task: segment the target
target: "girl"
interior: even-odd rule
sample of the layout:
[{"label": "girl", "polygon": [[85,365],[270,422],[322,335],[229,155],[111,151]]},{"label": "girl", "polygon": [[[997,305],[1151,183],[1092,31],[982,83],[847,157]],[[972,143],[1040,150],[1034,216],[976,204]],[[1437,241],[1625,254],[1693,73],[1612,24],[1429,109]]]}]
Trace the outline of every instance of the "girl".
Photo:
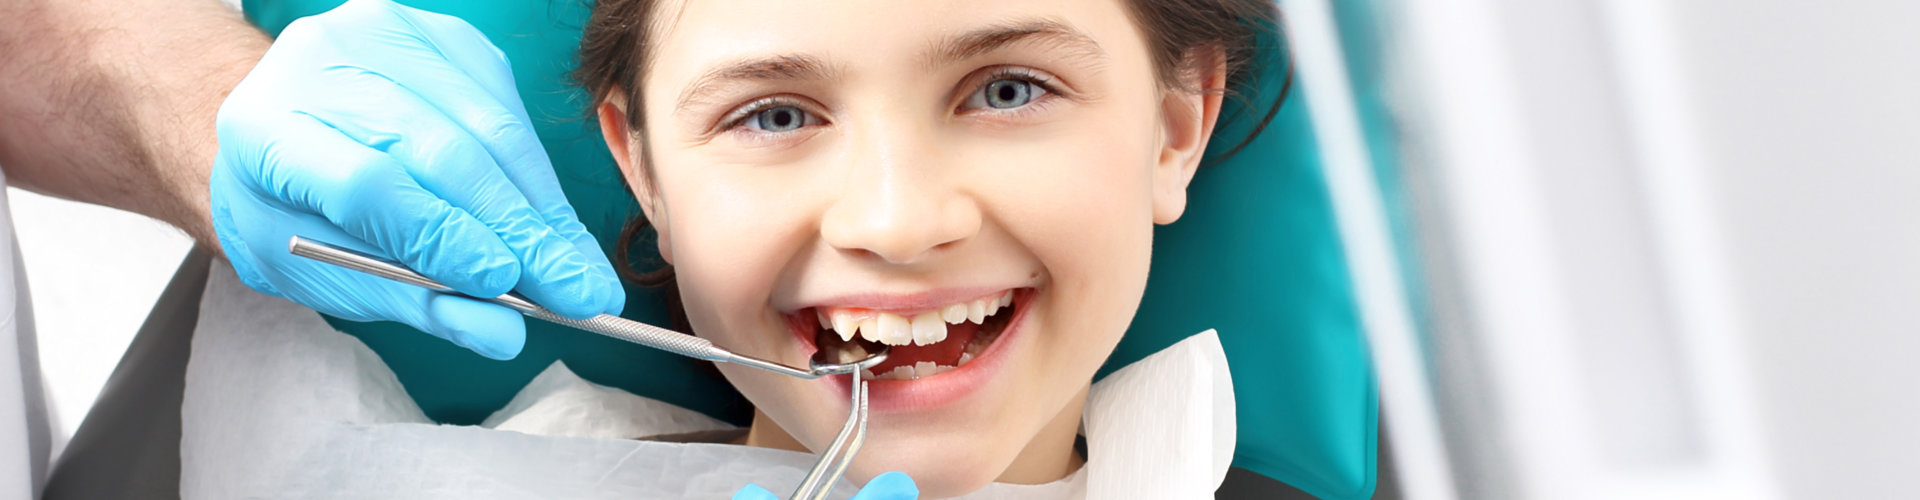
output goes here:
[{"label": "girl", "polygon": [[[866,351],[889,345],[889,360],[872,370],[872,418],[866,444],[848,475],[856,484],[887,470],[907,471],[930,497],[958,496],[992,482],[1047,483],[1073,474],[1084,461],[1073,445],[1092,377],[1124,333],[1141,300],[1147,279],[1153,226],[1177,221],[1228,89],[1241,85],[1256,30],[1274,26],[1273,5],[1265,0],[975,0],[971,1],[599,0],[584,31],[577,78],[592,95],[605,139],[644,212],[622,245],[650,230],[668,267],[645,275],[645,283],[673,285],[690,331],[741,353],[802,366],[816,350]],[[743,445],[799,450],[819,449],[832,440],[846,416],[847,380],[799,380],[723,364],[720,372],[757,406]]]}]

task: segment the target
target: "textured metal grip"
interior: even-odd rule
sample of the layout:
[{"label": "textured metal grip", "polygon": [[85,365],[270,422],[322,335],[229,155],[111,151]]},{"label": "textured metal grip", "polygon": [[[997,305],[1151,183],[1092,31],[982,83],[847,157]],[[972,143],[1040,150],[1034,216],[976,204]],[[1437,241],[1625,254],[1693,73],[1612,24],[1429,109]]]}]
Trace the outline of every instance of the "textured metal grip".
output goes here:
[{"label": "textured metal grip", "polygon": [[558,324],[607,336],[695,358],[712,361],[725,361],[729,356],[726,351],[717,349],[710,341],[702,338],[669,330],[651,325],[604,314],[583,320],[576,320],[555,314],[543,308],[523,311],[526,315]]},{"label": "textured metal grip", "polygon": [[[755,357],[736,354],[714,345],[710,341],[678,332],[605,314],[582,320],[571,319],[558,315],[517,293],[510,292],[493,298],[472,297],[509,307],[528,316],[697,359],[738,364],[804,379],[841,374],[871,367],[887,359],[885,349],[856,363],[825,363],[814,359],[808,368],[795,367]],[[289,239],[289,252],[295,255],[444,293],[467,296],[401,265],[367,254],[296,236]]]}]

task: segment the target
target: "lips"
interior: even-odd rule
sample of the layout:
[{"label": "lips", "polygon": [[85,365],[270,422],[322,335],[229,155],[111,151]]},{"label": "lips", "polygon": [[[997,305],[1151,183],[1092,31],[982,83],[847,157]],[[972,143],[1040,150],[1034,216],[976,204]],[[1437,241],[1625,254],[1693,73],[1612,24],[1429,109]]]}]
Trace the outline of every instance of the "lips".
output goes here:
[{"label": "lips", "polygon": [[[888,360],[863,373],[862,380],[869,380],[874,409],[883,411],[908,410],[943,405],[965,396],[992,379],[1008,346],[1015,337],[1036,293],[1034,289],[1018,289],[999,292],[961,303],[969,304],[983,299],[993,306],[995,314],[979,314],[977,323],[973,314],[957,323],[945,323],[945,339],[917,346],[910,339],[902,345],[889,346]],[[795,336],[809,352],[817,350],[839,350],[842,359],[857,360],[882,347],[879,343],[857,336],[844,336],[831,326],[833,313],[853,309],[822,306],[797,311],[789,317]],[[844,398],[849,387],[844,375],[826,382],[837,388],[833,391]],[[885,313],[905,318],[907,313],[948,310],[946,306],[918,311],[910,310],[869,314],[873,319]],[[810,320],[802,320],[803,314],[817,316]],[[828,316],[828,321],[819,321],[819,316]],[[998,307],[1003,302],[1009,307]]]},{"label": "lips", "polygon": [[820,328],[812,335],[814,345],[830,359],[846,362],[863,359],[887,345],[890,349],[888,359],[865,374],[868,378],[887,380],[909,380],[932,376],[962,366],[981,353],[1001,332],[1012,315],[1013,289],[918,311],[882,311],[857,307],[833,306],[816,306],[813,310]]}]

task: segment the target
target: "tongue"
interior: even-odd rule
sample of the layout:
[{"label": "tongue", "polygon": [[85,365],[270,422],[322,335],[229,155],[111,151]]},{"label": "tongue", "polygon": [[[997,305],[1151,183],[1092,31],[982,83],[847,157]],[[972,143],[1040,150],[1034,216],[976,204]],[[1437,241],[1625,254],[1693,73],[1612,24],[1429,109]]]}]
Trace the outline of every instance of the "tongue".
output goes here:
[{"label": "tongue", "polygon": [[896,367],[913,365],[918,362],[927,361],[946,366],[956,366],[965,348],[975,337],[981,326],[971,322],[963,322],[958,324],[947,324],[947,337],[942,341],[927,345],[917,346],[911,344],[895,346],[890,346],[886,360],[870,369],[874,373],[884,373]]}]

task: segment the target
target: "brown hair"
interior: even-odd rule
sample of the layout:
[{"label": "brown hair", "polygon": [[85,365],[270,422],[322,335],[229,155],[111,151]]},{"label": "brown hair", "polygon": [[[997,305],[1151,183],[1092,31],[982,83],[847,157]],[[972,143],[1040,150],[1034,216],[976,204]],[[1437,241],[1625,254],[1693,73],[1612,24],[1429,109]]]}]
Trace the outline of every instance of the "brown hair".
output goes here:
[{"label": "brown hair", "polygon": [[[1278,29],[1278,13],[1273,0],[1123,0],[1148,45],[1158,81],[1169,91],[1230,93],[1232,89],[1250,89],[1261,30]],[[579,63],[572,77],[589,92],[593,109],[610,97],[614,89],[624,89],[629,128],[639,135],[642,158],[648,156],[640,80],[653,56],[650,36],[662,16],[651,16],[655,0],[597,0],[581,37]],[[622,228],[615,250],[616,267],[622,277],[645,287],[666,287],[676,327],[685,328],[670,264],[645,273],[634,270],[631,255],[634,243],[651,237],[646,217],[637,215]],[[1215,46],[1223,51],[1228,76],[1224,89],[1195,89],[1189,80],[1202,61],[1193,60],[1196,51]],[[1237,145],[1212,160],[1215,164],[1245,148],[1272,121],[1291,90],[1292,68],[1289,63],[1282,89],[1250,131]]]}]

